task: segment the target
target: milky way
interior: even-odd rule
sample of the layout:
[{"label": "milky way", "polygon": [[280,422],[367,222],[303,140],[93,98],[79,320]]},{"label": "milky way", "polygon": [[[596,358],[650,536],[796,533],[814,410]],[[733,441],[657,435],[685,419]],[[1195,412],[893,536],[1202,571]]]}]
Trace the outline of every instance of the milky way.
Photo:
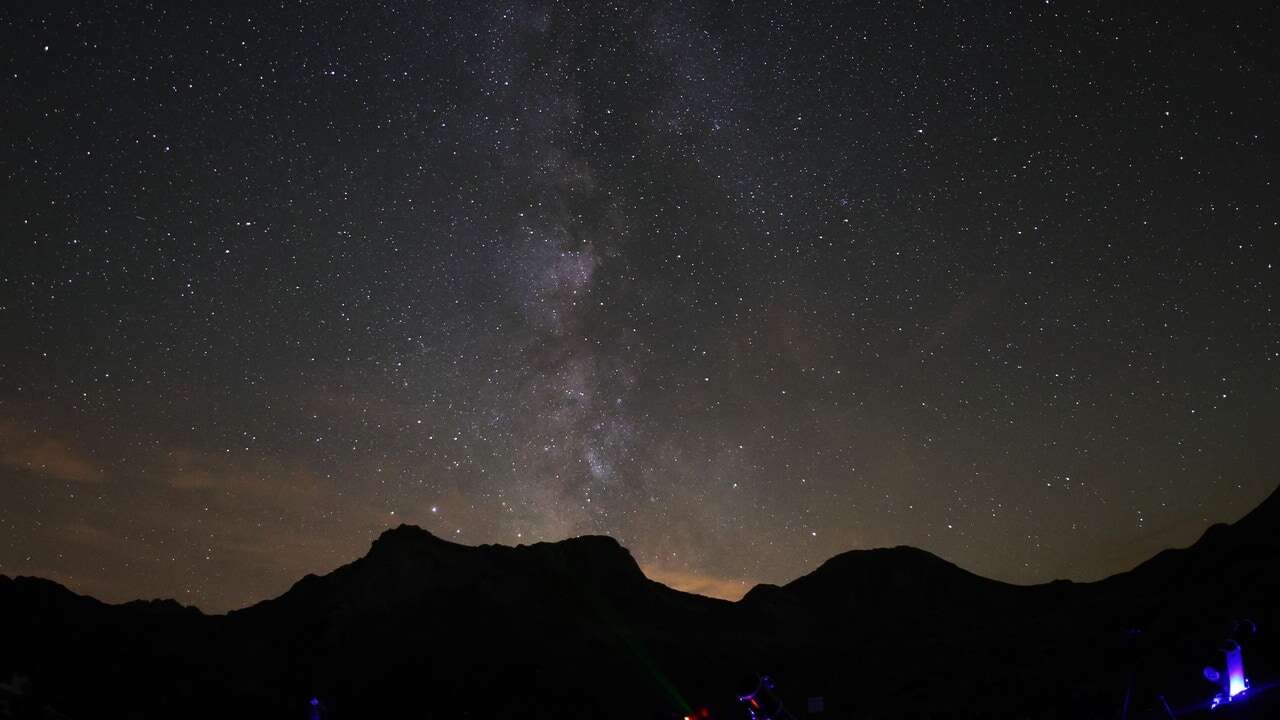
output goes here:
[{"label": "milky way", "polygon": [[351,9],[284,2],[261,8],[15,8],[0,33],[4,55],[0,227],[0,573],[47,576],[111,601],[164,595],[219,612],[277,594],[306,572],[324,572],[361,554],[380,530],[407,521],[461,543],[526,543],[594,532],[617,536],[651,576],[680,587],[734,598],[756,582],[787,582],[844,549],[915,544],[983,575],[1019,583],[1103,577],[1242,514],[1273,489],[1280,455],[1280,319],[1275,312],[1280,210],[1275,18],[1236,8],[1122,10],[1109,4],[794,5],[777,3],[378,3]]}]

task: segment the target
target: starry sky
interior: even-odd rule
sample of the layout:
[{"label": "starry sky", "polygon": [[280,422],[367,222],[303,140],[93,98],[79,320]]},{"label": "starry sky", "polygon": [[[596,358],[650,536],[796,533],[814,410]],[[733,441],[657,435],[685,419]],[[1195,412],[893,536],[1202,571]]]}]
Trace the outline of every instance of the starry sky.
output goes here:
[{"label": "starry sky", "polygon": [[518,544],[598,532],[619,538],[651,577],[684,589],[735,598],[756,582],[788,582],[845,549],[911,544],[983,575],[1017,583],[1105,577],[1248,511],[1275,487],[1280,454],[1280,272],[1280,72],[1273,15],[1231,4],[796,2],[280,2],[261,3],[17,3],[0,25],[0,574],[45,576],[110,601],[168,596],[213,612],[245,606],[360,556],[381,530],[405,522],[465,544]]}]

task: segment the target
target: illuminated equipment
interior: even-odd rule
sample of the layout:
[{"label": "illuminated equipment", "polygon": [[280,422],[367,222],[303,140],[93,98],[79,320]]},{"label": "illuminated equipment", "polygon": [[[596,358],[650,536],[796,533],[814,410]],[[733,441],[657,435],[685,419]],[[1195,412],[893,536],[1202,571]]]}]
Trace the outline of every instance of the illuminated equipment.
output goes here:
[{"label": "illuminated equipment", "polygon": [[1210,701],[1210,707],[1214,708],[1230,703],[1239,699],[1245,694],[1249,687],[1249,682],[1245,674],[1241,647],[1235,640],[1227,639],[1222,648],[1225,658],[1225,669],[1221,670],[1211,666],[1204,667],[1204,677],[1211,682],[1217,683],[1222,690]]},{"label": "illuminated equipment", "polygon": [[745,703],[750,720],[794,720],[794,716],[784,708],[782,701],[774,693],[775,686],[771,678],[766,675],[761,675],[754,691],[738,697],[739,702]]}]

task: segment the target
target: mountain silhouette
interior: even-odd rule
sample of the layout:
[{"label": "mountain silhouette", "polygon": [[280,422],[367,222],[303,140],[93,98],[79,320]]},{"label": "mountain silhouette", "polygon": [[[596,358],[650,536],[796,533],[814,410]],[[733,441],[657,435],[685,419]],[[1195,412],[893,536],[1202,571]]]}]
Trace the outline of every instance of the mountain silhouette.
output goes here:
[{"label": "mountain silhouette", "polygon": [[[368,718],[410,715],[427,718],[671,718],[706,710],[709,717],[747,717],[737,698],[767,672],[793,717],[808,717],[808,699],[822,697],[822,717],[1132,718],[1276,716],[1280,695],[1268,689],[1280,676],[1275,629],[1280,621],[1280,505],[1277,492],[1234,525],[1213,525],[1192,547],[1162,552],[1132,570],[1094,583],[1057,582],[1021,587],[983,578],[922,550],[906,547],[846,552],[784,586],[760,585],[736,603],[683,593],[647,579],[629,552],[610,537],[589,536],[517,547],[459,545],[407,524],[382,533],[365,556],[324,576],[306,575],[281,596],[223,615],[208,615],[170,600],[107,605],[44,579],[0,577],[0,613],[7,629],[0,645],[0,717],[296,717]],[[1209,712],[1207,703],[1217,690],[1202,669],[1222,662],[1221,644],[1229,635],[1241,641],[1254,687],[1239,701]]]}]

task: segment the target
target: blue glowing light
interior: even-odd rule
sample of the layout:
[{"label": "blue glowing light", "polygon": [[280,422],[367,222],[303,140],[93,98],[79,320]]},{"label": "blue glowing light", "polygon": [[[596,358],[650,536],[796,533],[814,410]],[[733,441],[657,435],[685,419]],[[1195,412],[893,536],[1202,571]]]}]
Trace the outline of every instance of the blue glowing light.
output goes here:
[{"label": "blue glowing light", "polygon": [[1215,695],[1210,702],[1210,709],[1215,709],[1223,705],[1242,699],[1249,687],[1249,682],[1245,674],[1241,649],[1238,643],[1229,640],[1223,648],[1226,662],[1225,672],[1206,666],[1204,674],[1207,679],[1218,684],[1223,691]]},{"label": "blue glowing light", "polygon": [[1241,650],[1238,644],[1233,643],[1231,647],[1226,650],[1228,682],[1228,696],[1233,699],[1247,690],[1248,684],[1244,671]]}]

